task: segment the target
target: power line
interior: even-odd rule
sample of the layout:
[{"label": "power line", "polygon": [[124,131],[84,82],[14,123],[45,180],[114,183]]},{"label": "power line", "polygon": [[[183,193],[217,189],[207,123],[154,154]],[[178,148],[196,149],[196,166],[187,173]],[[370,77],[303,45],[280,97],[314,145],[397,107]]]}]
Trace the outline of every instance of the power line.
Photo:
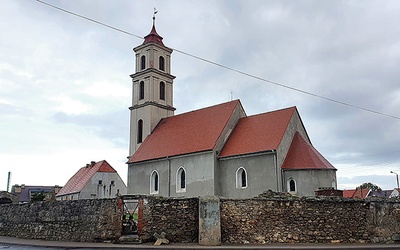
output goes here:
[{"label": "power line", "polygon": [[[307,91],[296,88],[280,83],[273,81],[239,70],[220,64],[198,56],[196,56],[187,52],[171,47],[175,51],[182,54],[196,59],[213,65],[227,70],[232,71],[245,76],[261,81],[265,82],[285,88],[291,90],[318,98],[338,104],[372,113],[394,119],[400,120],[400,117],[388,114],[382,112],[359,106],[341,101],[337,100]],[[140,36],[123,30],[104,23],[73,12],[48,3],[41,0],[35,0],[38,2],[46,5],[61,11],[84,19],[106,27],[122,33],[142,39],[145,39]]]},{"label": "power line", "polygon": [[128,35],[136,37],[140,39],[145,39],[142,37],[137,35],[123,30],[112,26],[101,22],[87,17],[73,12],[67,10],[54,5],[48,3],[40,0],[36,0],[36,1],[51,7],[66,13],[79,17],[84,19],[95,23],[106,27]]},{"label": "power line", "polygon": [[400,151],[390,151],[392,152],[381,153],[368,155],[356,157],[351,158],[337,159],[333,159],[333,161],[346,161],[350,160],[366,158],[385,155],[389,154],[398,153],[400,152]]}]

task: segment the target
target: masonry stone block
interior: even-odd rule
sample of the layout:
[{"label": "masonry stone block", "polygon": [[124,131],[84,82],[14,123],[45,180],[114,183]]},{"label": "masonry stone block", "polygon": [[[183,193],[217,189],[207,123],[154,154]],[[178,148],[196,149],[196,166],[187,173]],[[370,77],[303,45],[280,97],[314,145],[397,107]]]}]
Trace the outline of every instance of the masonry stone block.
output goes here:
[{"label": "masonry stone block", "polygon": [[201,197],[199,200],[199,245],[214,246],[221,245],[221,235],[220,212],[220,202],[219,197]]}]

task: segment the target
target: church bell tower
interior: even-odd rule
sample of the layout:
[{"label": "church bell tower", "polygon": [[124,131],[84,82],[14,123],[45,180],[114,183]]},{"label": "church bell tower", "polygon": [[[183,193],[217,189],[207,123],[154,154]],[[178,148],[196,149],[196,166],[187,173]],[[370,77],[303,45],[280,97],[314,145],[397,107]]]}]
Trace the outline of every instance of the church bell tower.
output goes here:
[{"label": "church bell tower", "polygon": [[135,73],[131,75],[133,84],[132,105],[129,109],[131,113],[130,126],[130,143],[129,156],[133,155],[144,140],[153,130],[162,118],[173,116],[175,109],[173,106],[173,80],[175,76],[171,75],[171,54],[173,50],[165,46],[162,41],[163,38],[156,32],[155,25],[155,15],[153,15],[153,25],[151,31],[145,38],[143,44],[134,48],[136,60],[136,66]]}]

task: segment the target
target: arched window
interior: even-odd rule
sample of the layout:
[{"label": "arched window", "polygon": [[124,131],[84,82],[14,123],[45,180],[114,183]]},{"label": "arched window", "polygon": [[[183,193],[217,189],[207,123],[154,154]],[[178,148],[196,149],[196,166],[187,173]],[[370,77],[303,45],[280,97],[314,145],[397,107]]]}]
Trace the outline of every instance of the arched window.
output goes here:
[{"label": "arched window", "polygon": [[141,65],[140,63],[141,67],[141,68],[139,69],[144,70],[146,66],[146,58],[143,54],[141,57]]},{"label": "arched window", "polygon": [[141,143],[143,139],[143,120],[139,119],[141,120],[138,120],[138,126],[137,139],[137,143]]},{"label": "arched window", "polygon": [[151,175],[150,178],[150,193],[153,194],[158,194],[159,192],[159,175],[157,171],[155,170],[154,170]]},{"label": "arched window", "polygon": [[165,100],[165,84],[164,82],[160,82],[160,98],[161,100]]},{"label": "arched window", "polygon": [[289,179],[287,184],[288,186],[288,191],[291,192],[297,192],[297,190],[296,183],[294,179]]},{"label": "arched window", "polygon": [[236,188],[246,188],[248,183],[247,182],[247,174],[246,170],[242,167],[239,167],[236,172]]},{"label": "arched window", "polygon": [[139,101],[140,100],[144,99],[144,83],[142,80],[140,83],[139,97]]},{"label": "arched window", "polygon": [[180,167],[177,172],[176,185],[177,192],[185,192],[186,190],[186,175],[185,171],[183,167]]},{"label": "arched window", "polygon": [[163,71],[165,70],[165,61],[164,57],[160,56],[159,59],[159,69]]}]

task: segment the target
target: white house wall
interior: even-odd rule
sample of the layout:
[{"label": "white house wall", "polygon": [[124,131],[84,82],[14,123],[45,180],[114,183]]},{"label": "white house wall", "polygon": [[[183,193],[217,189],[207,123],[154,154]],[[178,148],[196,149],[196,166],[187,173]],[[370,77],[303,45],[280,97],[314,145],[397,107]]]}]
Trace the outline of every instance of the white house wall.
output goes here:
[{"label": "white house wall", "polygon": [[[126,185],[117,173],[101,172],[97,172],[82,190],[79,199],[83,199],[106,198],[111,198],[116,197],[117,189],[121,195],[126,194],[127,190]],[[114,181],[114,185],[111,184],[112,181]],[[101,184],[98,183],[101,179]]]}]

